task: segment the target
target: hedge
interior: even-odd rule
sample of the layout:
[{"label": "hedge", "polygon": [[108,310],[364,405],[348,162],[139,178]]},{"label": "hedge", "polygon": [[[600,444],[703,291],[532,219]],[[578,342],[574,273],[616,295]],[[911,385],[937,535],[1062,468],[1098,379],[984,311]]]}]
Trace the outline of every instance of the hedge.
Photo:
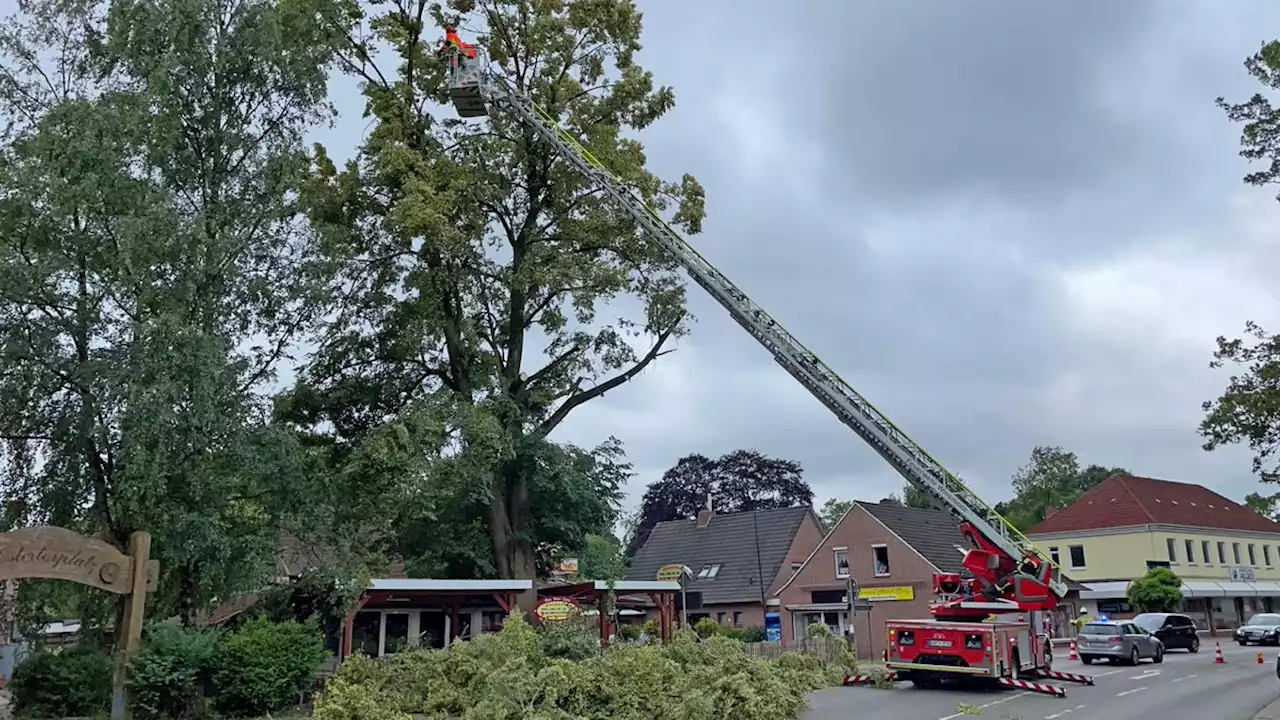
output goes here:
[{"label": "hedge", "polygon": [[315,720],[407,720],[412,717],[430,720],[638,720],[677,717],[687,720],[781,720],[798,717],[806,706],[808,692],[841,679],[847,667],[826,667],[814,656],[787,652],[774,662],[751,656],[740,641],[717,636],[701,640],[691,633],[681,633],[670,646],[620,643],[581,659],[580,643],[565,641],[566,628],[548,629],[553,641],[513,613],[500,632],[455,644],[449,651],[411,650],[376,661],[359,655],[348,658],[315,701]]},{"label": "hedge", "polygon": [[[186,628],[174,621],[157,623],[147,628],[139,652],[130,666],[130,710],[139,719],[184,720],[207,716],[209,706],[225,717],[258,716],[296,706],[300,692],[311,686],[316,668],[325,658],[320,631],[312,625],[293,622],[275,623],[255,619],[233,635],[210,629]],[[113,670],[110,656],[88,645],[33,654],[19,664],[9,685],[16,714],[43,717],[97,716],[109,710]]]}]

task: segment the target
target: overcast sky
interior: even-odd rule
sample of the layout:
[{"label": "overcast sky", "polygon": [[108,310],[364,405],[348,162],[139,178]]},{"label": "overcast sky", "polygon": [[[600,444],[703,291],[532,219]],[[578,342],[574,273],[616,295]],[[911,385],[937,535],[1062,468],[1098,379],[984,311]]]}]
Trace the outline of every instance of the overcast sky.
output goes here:
[{"label": "overcast sky", "polygon": [[[903,428],[992,502],[1009,496],[1009,478],[1037,444],[1063,445],[1085,462],[1124,466],[1139,474],[1204,484],[1237,500],[1258,487],[1244,449],[1204,453],[1196,430],[1203,402],[1219,395],[1227,377],[1208,368],[1216,335],[1238,333],[1247,318],[1280,328],[1275,276],[1280,260],[1275,192],[1242,184],[1248,164],[1237,156],[1239,131],[1214,105],[1215,96],[1243,99],[1258,89],[1241,64],[1265,39],[1280,36],[1280,6],[1273,2],[1098,1],[1059,3],[796,0],[786,10],[763,0],[649,1],[645,10],[647,67],[677,90],[677,109],[643,135],[654,169],[668,178],[692,171],[708,190],[708,220],[698,248]],[[589,444],[612,432],[623,439],[638,471],[631,497],[685,453],[715,455],[742,447],[800,461],[818,497],[875,500],[902,487],[897,475],[788,376],[709,299],[693,292],[694,332],[636,382],[577,412],[558,436]]]},{"label": "overcast sky", "polygon": [[[1245,449],[1204,452],[1196,432],[1202,402],[1218,395],[1227,377],[1207,368],[1217,334],[1237,334],[1247,318],[1280,329],[1275,267],[1280,267],[1279,207],[1268,190],[1243,185],[1247,164],[1237,156],[1239,132],[1212,103],[1219,94],[1240,100],[1258,90],[1240,64],[1262,41],[1280,35],[1280,5],[1262,0],[1082,0],[1048,3],[935,0],[794,0],[785,6],[763,0],[641,0],[646,22],[644,64],[677,92],[677,109],[643,134],[653,169],[669,179],[691,171],[707,189],[708,217],[698,248],[888,415],[991,502],[1009,496],[1009,478],[1037,443],[1063,445],[1088,463],[1126,466],[1138,474],[1204,484],[1236,499],[1257,488]],[[901,489],[901,479],[777,366],[714,303],[693,288],[694,332],[636,381],[573,413],[556,438],[590,446],[612,434],[622,438],[637,471],[629,502],[682,455],[748,448],[799,461],[818,497],[875,500]],[[317,137],[345,156],[366,128],[351,81],[334,86],[344,119]]]}]

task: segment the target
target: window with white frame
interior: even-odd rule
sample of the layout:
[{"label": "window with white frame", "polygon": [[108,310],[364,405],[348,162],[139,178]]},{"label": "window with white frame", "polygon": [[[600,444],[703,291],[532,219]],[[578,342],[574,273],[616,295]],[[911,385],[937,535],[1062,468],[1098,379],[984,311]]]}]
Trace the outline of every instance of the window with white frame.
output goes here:
[{"label": "window with white frame", "polygon": [[1201,548],[1204,564],[1208,565],[1212,565],[1211,553],[1210,555],[1211,546],[1210,541],[1202,541]]},{"label": "window with white frame", "polygon": [[1056,546],[1051,546],[1048,548],[1050,555],[1050,559],[1052,563],[1056,566],[1060,566],[1059,552],[1059,548]]},{"label": "window with white frame", "polygon": [[1227,565],[1227,560],[1225,548],[1225,542],[1217,542],[1217,548],[1218,560],[1220,565]]},{"label": "window with white frame", "polygon": [[1256,567],[1258,566],[1256,554],[1256,545],[1251,543],[1247,546],[1249,565]]},{"label": "window with white frame", "polygon": [[873,563],[874,575],[877,577],[886,577],[890,575],[890,570],[889,555],[887,546],[882,544],[872,545]]},{"label": "window with white frame", "polygon": [[1070,545],[1068,549],[1070,564],[1072,568],[1078,569],[1086,567],[1086,559],[1083,545]]},{"label": "window with white frame", "polygon": [[1240,543],[1232,543],[1233,556],[1235,565],[1242,565],[1241,552],[1241,547]]},{"label": "window with white frame", "polygon": [[1167,557],[1170,564],[1178,564],[1176,541],[1174,538],[1166,538]]},{"label": "window with white frame", "polygon": [[849,574],[848,552],[847,548],[836,548],[834,551],[835,575],[838,578],[849,578]]},{"label": "window with white frame", "polygon": [[720,564],[704,565],[696,575],[697,578],[703,580],[707,580],[716,578],[721,568]]},{"label": "window with white frame", "polygon": [[1268,568],[1273,566],[1272,559],[1271,550],[1270,546],[1264,545],[1262,547],[1263,553],[1264,565]]},{"label": "window with white frame", "polygon": [[1187,539],[1184,543],[1187,562],[1190,564],[1195,564],[1195,557],[1194,540]]}]

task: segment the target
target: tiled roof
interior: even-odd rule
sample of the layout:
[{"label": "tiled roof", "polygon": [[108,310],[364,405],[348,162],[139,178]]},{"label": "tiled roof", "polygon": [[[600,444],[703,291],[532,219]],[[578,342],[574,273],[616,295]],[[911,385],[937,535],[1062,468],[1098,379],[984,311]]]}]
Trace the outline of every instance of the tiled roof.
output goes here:
[{"label": "tiled roof", "polygon": [[1248,508],[1200,485],[1125,475],[1115,475],[1105,480],[1082,496],[1073,504],[1055,513],[1030,530],[1027,535],[1095,530],[1155,524],[1179,525],[1217,530],[1280,533],[1280,525]]},{"label": "tiled roof", "polygon": [[964,547],[965,543],[958,529],[958,522],[947,512],[934,509],[923,509],[891,504],[857,502],[858,505],[900,537],[942,572],[960,572],[963,553],[957,547]]},{"label": "tiled roof", "polygon": [[[713,579],[694,579],[686,586],[689,591],[701,591],[703,603],[760,602],[762,582],[766,593],[775,579],[804,517],[814,512],[809,506],[760,510],[750,512],[715,515],[705,528],[697,528],[695,520],[678,520],[659,523],[633,559],[626,580],[654,580],[657,572],[664,564],[683,563],[696,574],[704,566],[721,565],[718,575]],[[757,532],[759,553],[757,558]]]}]

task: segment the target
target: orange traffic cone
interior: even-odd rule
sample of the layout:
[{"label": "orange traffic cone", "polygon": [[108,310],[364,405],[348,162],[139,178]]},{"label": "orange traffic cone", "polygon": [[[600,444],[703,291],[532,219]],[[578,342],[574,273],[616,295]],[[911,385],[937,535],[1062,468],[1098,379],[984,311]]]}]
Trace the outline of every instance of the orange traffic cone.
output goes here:
[{"label": "orange traffic cone", "polygon": [[1257,664],[1264,664],[1263,656],[1263,652],[1258,652],[1257,655],[1257,661],[1256,659]]},{"label": "orange traffic cone", "polygon": [[1225,664],[1225,660],[1223,656],[1220,644],[1221,643],[1215,642],[1215,653],[1214,664]]},{"label": "orange traffic cone", "polygon": [[1068,659],[1072,661],[1078,661],[1079,657],[1077,653],[1077,647],[1076,643],[1073,639],[1070,643]]}]

